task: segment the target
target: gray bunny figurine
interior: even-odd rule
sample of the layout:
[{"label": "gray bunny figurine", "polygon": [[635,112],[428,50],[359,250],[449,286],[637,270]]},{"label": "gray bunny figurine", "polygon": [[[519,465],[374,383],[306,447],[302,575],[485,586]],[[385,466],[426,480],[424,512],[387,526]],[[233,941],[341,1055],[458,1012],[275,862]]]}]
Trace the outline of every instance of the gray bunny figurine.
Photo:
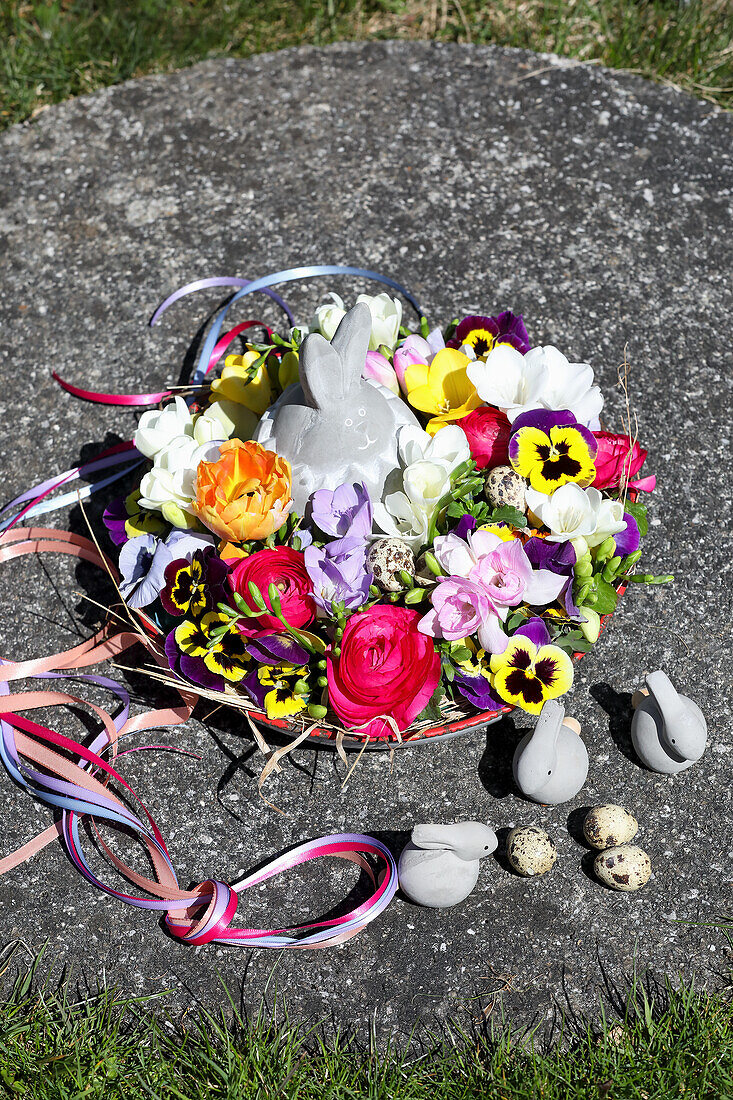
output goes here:
[{"label": "gray bunny figurine", "polygon": [[522,738],[515,751],[513,762],[514,777],[520,790],[526,797],[543,804],[556,805],[574,798],[586,781],[589,765],[587,750],[579,735],[580,727],[576,720],[565,716],[564,706],[556,700],[549,700],[544,703],[534,730]]},{"label": "gray bunny figurine", "polygon": [[401,854],[398,871],[400,887],[408,898],[420,905],[433,908],[447,908],[465,900],[476,884],[479,872],[479,861],[495,851],[498,843],[496,835],[491,828],[481,822],[469,821],[449,825],[433,824],[420,824],[413,828],[410,840]]},{"label": "gray bunny figurine", "polygon": [[373,385],[362,378],[371,331],[371,314],[366,303],[357,303],[343,318],[330,344],[318,333],[310,333],[302,343],[300,351],[300,383],[289,387],[260,420],[255,437],[256,441],[287,459],[292,466],[292,490],[296,511],[302,515],[310,494],[320,488],[334,489],[345,483],[364,482],[374,502],[381,499],[386,477],[398,465],[397,434],[402,425],[419,423],[404,401],[382,386]]},{"label": "gray bunny figurine", "polygon": [[676,774],[690,767],[702,757],[707,744],[707,723],[699,707],[690,699],[678,693],[664,671],[660,670],[645,675],[646,689],[641,689],[631,698],[635,711],[632,721],[631,734],[634,747],[642,763],[651,770],[668,775]]}]

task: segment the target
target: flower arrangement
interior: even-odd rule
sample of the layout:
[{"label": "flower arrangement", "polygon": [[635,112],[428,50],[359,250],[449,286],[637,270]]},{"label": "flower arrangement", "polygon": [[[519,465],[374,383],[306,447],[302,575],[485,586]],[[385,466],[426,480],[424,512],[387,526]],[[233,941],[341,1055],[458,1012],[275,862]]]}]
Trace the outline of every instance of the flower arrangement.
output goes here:
[{"label": "flower arrangement", "polygon": [[[662,580],[635,573],[648,523],[639,493],[653,489],[654,477],[638,478],[647,455],[630,431],[616,434],[601,428],[603,398],[590,365],[570,362],[555,346],[533,346],[522,317],[511,312],[457,319],[441,331],[421,317],[419,333],[405,327],[398,298],[360,295],[353,311],[334,293],[308,323],[253,341],[249,325],[241,353],[226,355],[220,375],[142,415],[133,440],[147,466],[134,493],[109,505],[104,520],[119,553],[122,597],[160,631],[171,678],[203,694],[237,704],[262,721],[389,743],[414,737],[449,720],[477,714],[484,722],[513,707],[537,715],[545,701],[563,695],[573,683],[573,658],[589,650],[629,580]],[[379,412],[377,394],[395,427],[379,438],[379,477],[359,476],[359,463],[329,467],[329,433],[309,452],[307,430],[329,400],[337,411],[329,426],[334,447],[362,430],[368,455]],[[304,372],[307,356],[317,353],[332,373]],[[318,453],[325,469],[296,470],[303,455]],[[290,457],[277,449],[285,438],[293,450]],[[344,378],[355,361],[359,380]]]}]

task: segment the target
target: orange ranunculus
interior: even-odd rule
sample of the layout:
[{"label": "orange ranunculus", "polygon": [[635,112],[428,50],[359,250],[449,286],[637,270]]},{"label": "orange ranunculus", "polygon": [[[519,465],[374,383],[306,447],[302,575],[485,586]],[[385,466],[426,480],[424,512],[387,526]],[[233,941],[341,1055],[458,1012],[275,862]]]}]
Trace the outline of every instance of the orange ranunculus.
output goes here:
[{"label": "orange ranunculus", "polygon": [[279,529],[285,521],[292,505],[291,490],[291,469],[288,461],[255,442],[232,439],[222,444],[220,450],[221,457],[215,462],[199,462],[197,477],[197,497],[191,507],[204,526],[221,538],[235,543],[253,539],[264,539]]}]

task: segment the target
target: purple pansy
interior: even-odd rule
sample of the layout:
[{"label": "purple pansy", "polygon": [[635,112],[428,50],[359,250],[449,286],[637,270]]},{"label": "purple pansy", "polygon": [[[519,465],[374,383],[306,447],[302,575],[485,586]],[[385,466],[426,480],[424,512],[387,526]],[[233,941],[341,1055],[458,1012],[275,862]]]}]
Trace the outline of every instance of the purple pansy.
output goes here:
[{"label": "purple pansy", "polygon": [[223,678],[209,671],[201,657],[192,656],[182,653],[175,640],[175,628],[167,635],[164,647],[167,660],[172,671],[184,679],[207,689],[218,691],[223,691],[225,682]]},{"label": "purple pansy", "polygon": [[508,344],[524,355],[530,350],[531,346],[522,315],[515,315],[512,311],[508,310],[494,316],[473,315],[465,318],[458,325],[453,336],[446,344],[452,347],[460,347],[465,344],[472,346],[477,357],[485,354],[497,344]]},{"label": "purple pansy", "polygon": [[370,586],[373,582],[373,575],[366,567],[367,544],[364,539],[351,534],[327,544],[323,547],[309,546],[304,550],[304,564],[313,585],[313,598],[318,607],[328,615],[333,615],[333,603],[343,601],[346,609],[353,610],[363,605],[368,599]]},{"label": "purple pansy", "polygon": [[165,571],[171,560],[171,553],[167,546],[153,535],[145,534],[128,540],[120,551],[119,566],[121,576],[120,591],[129,606],[136,608],[145,607],[154,601],[165,585]]},{"label": "purple pansy", "polygon": [[615,543],[617,555],[624,557],[638,550],[640,543],[640,532],[635,518],[629,513],[625,511],[623,518],[626,523],[626,527],[623,531],[615,533],[613,537]]},{"label": "purple pansy", "polygon": [[103,514],[103,521],[114,545],[122,547],[129,541],[125,525],[129,517],[124,497],[118,497],[111,501]]},{"label": "purple pansy", "polygon": [[372,506],[369,494],[364,484],[351,484],[345,483],[334,490],[320,489],[311,495],[309,507],[310,515],[313,521],[324,533],[337,539],[347,535],[368,539],[372,529]]},{"label": "purple pansy", "polygon": [[465,513],[459,521],[453,532],[460,539],[465,540],[469,532],[475,530],[476,526],[476,519],[468,513]]},{"label": "purple pansy", "polygon": [[570,541],[552,543],[545,539],[534,536],[528,539],[524,545],[524,550],[534,568],[545,569],[568,578],[557,599],[563,604],[569,617],[581,620],[582,616],[572,597],[575,567],[577,558],[575,550]]},{"label": "purple pansy", "polygon": [[293,638],[290,634],[273,632],[261,634],[247,640],[246,647],[247,652],[260,664],[300,666],[308,665],[310,655],[308,651]]}]

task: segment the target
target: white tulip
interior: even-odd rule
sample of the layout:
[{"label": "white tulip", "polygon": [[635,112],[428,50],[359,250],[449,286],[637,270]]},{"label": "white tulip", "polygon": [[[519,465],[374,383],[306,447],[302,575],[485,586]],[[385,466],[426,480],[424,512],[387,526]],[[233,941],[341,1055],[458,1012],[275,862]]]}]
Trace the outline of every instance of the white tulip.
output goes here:
[{"label": "white tulip", "polygon": [[378,350],[381,345],[387,346],[393,352],[399,339],[399,332],[402,316],[402,303],[397,299],[392,298],[384,292],[374,296],[362,294],[357,297],[356,302],[363,302],[369,307],[372,325],[369,350]]},{"label": "white tulip", "polygon": [[480,398],[485,402],[503,410],[511,422],[526,408],[536,407],[547,383],[547,367],[543,362],[531,361],[509,345],[500,344],[493,348],[485,360],[473,360],[466,369],[467,378],[473,383]]},{"label": "white tulip", "polygon": [[181,436],[193,436],[193,419],[186,403],[182,397],[178,396],[161,410],[150,410],[142,415],[133,437],[133,443],[140,452],[152,459],[174,439]]}]

